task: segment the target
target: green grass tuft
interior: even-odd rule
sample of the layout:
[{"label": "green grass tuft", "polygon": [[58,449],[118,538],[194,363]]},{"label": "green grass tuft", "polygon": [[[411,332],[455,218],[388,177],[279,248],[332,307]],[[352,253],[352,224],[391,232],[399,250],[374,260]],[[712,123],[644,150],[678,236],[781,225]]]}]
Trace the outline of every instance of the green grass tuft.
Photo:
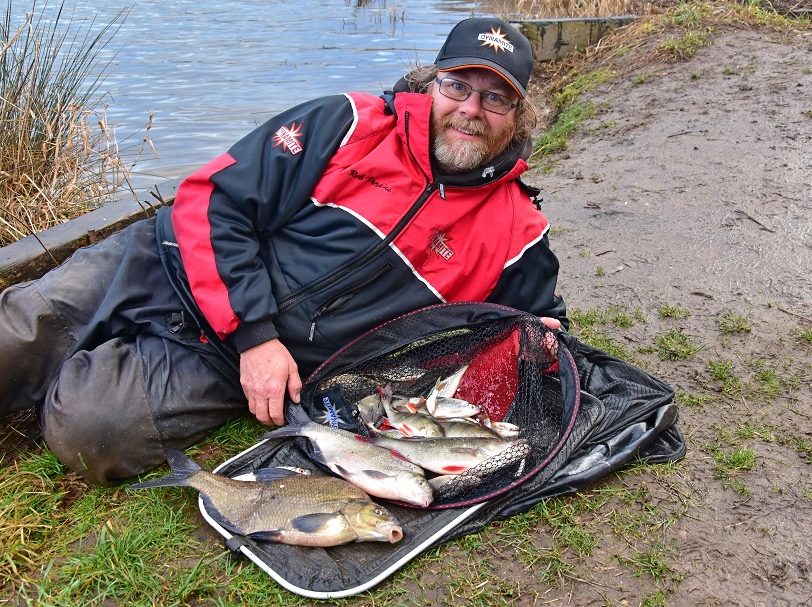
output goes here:
[{"label": "green grass tuft", "polygon": [[663,319],[665,318],[686,319],[691,316],[690,310],[681,307],[664,304],[659,308],[659,317]]},{"label": "green grass tuft", "polygon": [[694,343],[693,339],[688,336],[679,329],[674,329],[663,335],[657,336],[654,341],[660,359],[672,361],[688,359],[695,355],[701,349],[698,345]]},{"label": "green grass tuft", "polygon": [[680,61],[688,59],[694,55],[700,48],[709,44],[708,34],[699,32],[689,31],[684,33],[681,37],[672,37],[667,39],[660,45],[660,49],[666,53],[673,61]]},{"label": "green grass tuft", "polygon": [[750,321],[746,318],[731,311],[728,311],[720,316],[718,320],[719,331],[723,334],[728,334],[747,333],[751,332],[752,328]]}]

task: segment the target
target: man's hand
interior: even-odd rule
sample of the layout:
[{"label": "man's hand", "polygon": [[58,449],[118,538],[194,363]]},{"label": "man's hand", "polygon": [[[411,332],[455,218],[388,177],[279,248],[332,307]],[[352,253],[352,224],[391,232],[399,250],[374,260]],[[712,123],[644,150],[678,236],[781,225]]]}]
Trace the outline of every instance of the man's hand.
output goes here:
[{"label": "man's hand", "polygon": [[248,400],[249,409],[262,424],[269,425],[281,425],[285,424],[283,407],[286,390],[292,401],[299,403],[302,384],[295,361],[285,347],[277,338],[245,350],[240,356],[240,381],[244,392]]},{"label": "man's hand", "polygon": [[560,330],[562,325],[560,321],[557,319],[549,317],[540,317],[540,319],[544,325],[548,328],[552,330]]},{"label": "man's hand", "polygon": [[[542,348],[550,363],[554,363],[557,362],[558,352],[558,340],[555,333],[546,333],[542,339]],[[547,317],[540,317],[540,319],[545,326],[553,331],[558,331],[562,327],[561,323],[558,319]]]}]

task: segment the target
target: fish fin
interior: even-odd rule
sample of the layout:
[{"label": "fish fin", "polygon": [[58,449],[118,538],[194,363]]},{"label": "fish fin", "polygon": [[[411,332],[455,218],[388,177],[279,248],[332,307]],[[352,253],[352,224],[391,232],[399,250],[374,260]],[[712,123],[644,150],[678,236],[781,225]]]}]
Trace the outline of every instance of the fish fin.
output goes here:
[{"label": "fish fin", "polygon": [[292,470],[282,468],[270,467],[257,469],[252,472],[255,480],[259,482],[269,482],[292,476],[298,476],[299,474]]},{"label": "fish fin", "polygon": [[216,507],[208,496],[201,493],[201,498],[206,511],[212,519],[222,527],[232,533],[240,535],[245,535],[244,531],[231,521],[224,516]]},{"label": "fish fin", "polygon": [[392,477],[391,476],[383,472],[377,470],[371,469],[361,471],[364,475],[374,480],[384,480]]},{"label": "fish fin", "polygon": [[328,463],[322,451],[314,440],[308,440],[307,454],[311,460],[324,466],[328,466]]},{"label": "fish fin", "polygon": [[456,454],[467,455],[472,455],[474,456],[480,454],[480,449],[477,447],[456,446],[454,447],[449,447],[449,452]]},{"label": "fish fin", "polygon": [[266,530],[254,532],[251,533],[246,536],[254,540],[269,542],[280,542],[284,535],[284,531],[277,529],[273,530]]},{"label": "fish fin", "polygon": [[389,452],[392,456],[400,460],[412,463],[409,459],[399,452],[395,450],[391,449],[390,448]]},{"label": "fish fin", "polygon": [[129,485],[127,489],[140,489],[160,487],[188,486],[188,478],[193,474],[203,469],[180,451],[175,449],[167,451],[167,461],[173,473],[164,477],[149,480]]},{"label": "fish fin", "polygon": [[437,400],[439,389],[440,380],[439,377],[434,386],[431,390],[426,400],[425,404],[429,414],[434,415],[436,408]]},{"label": "fish fin", "polygon": [[298,531],[305,533],[316,533],[325,528],[333,521],[343,515],[336,513],[312,513],[293,518],[290,522],[292,527]]},{"label": "fish fin", "polygon": [[466,466],[456,465],[448,465],[441,468],[447,474],[451,474],[456,475],[466,471],[470,468]]}]

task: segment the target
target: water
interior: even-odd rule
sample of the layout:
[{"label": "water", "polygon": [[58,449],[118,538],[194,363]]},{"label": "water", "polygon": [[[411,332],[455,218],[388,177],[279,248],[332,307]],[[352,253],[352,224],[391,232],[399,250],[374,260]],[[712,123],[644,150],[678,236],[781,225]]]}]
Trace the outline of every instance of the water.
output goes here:
[{"label": "water", "polygon": [[149,113],[155,114],[149,135],[161,157],[155,158],[147,147],[135,167],[135,186],[145,189],[164,179],[182,177],[217,155],[266,119],[293,105],[318,96],[355,90],[376,93],[388,88],[416,62],[431,63],[452,25],[466,17],[488,14],[476,3],[463,0],[232,0],[106,0],[105,4],[92,0],[75,0],[75,19],[96,16],[98,23],[108,23],[121,9],[129,7],[127,17],[105,52],[113,62],[102,90],[108,91],[108,118],[129,158],[142,140]]}]

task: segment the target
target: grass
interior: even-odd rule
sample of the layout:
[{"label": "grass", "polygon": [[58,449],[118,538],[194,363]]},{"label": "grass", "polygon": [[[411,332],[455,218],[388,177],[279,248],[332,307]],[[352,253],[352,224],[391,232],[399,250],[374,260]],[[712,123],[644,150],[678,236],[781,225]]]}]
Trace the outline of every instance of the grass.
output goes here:
[{"label": "grass", "polygon": [[[0,542],[4,547],[4,556],[0,564],[0,588],[14,588],[22,595],[39,604],[67,605],[87,605],[109,601],[130,605],[184,605],[194,596],[215,595],[227,580],[222,551],[191,537],[197,526],[195,493],[191,491],[164,489],[131,493],[124,488],[89,488],[61,465],[48,450],[35,450],[20,455],[13,464],[0,466]],[[205,447],[210,459],[223,460],[225,455],[219,445],[228,444],[231,451],[252,445],[263,430],[255,421],[246,419],[223,426]],[[162,566],[155,567],[156,555],[161,555]],[[165,474],[163,469],[153,474]]]},{"label": "grass", "polygon": [[700,350],[700,346],[695,343],[694,339],[687,335],[680,329],[672,329],[666,333],[655,337],[654,344],[657,348],[657,352],[661,360],[675,361],[687,359],[692,357]]},{"label": "grass", "polygon": [[41,6],[32,0],[28,13],[9,0],[0,27],[0,122],[0,167],[0,247],[77,216],[99,205],[128,181],[129,169],[107,123],[104,98],[100,91],[109,65],[101,57],[125,17],[125,11],[120,12],[107,24],[86,23],[69,16],[69,7],[63,3],[55,7]]},{"label": "grass", "polygon": [[729,397],[739,397],[742,393],[744,389],[744,384],[735,372],[733,362],[724,360],[713,360],[708,362],[708,366],[712,379],[716,381],[722,394]]},{"label": "grass", "polygon": [[677,392],[676,397],[677,403],[691,408],[702,409],[706,403],[707,404],[713,401],[714,399],[713,395],[703,392]]},{"label": "grass", "polygon": [[588,120],[596,113],[598,106],[592,103],[585,103],[578,100],[583,93],[593,90],[613,77],[613,73],[605,69],[599,69],[585,74],[575,76],[572,81],[561,88],[552,98],[552,107],[556,115],[556,121],[534,143],[534,151],[530,158],[547,156],[566,148],[569,137],[581,124]]},{"label": "grass", "polygon": [[[36,449],[19,455],[12,466],[0,466],[0,540],[4,547],[4,559],[0,565],[1,596],[16,596],[28,604],[68,607],[99,604],[143,606],[270,604],[282,607],[313,604],[308,600],[283,590],[255,565],[229,556],[220,543],[200,534],[195,491],[172,488],[133,492],[123,488],[88,488],[44,449]],[[632,574],[649,576],[657,586],[652,591],[655,595],[671,567],[658,539],[646,540],[652,529],[668,528],[674,512],[648,503],[652,496],[649,486],[667,482],[669,467],[639,465],[602,488],[539,502],[530,510],[453,541],[417,557],[378,588],[341,603],[348,605],[513,605],[542,588],[560,588],[586,575],[581,571],[599,548],[608,511],[616,514],[612,519],[617,529],[635,530],[635,552],[626,559],[626,541],[619,536],[618,562]],[[202,445],[188,450],[206,468],[253,444],[265,429],[249,418],[227,424]],[[523,572],[521,581],[499,578],[499,561],[509,554]],[[164,467],[145,476],[165,475]],[[14,537],[24,537],[25,541],[14,545]]]},{"label": "grass", "polygon": [[675,305],[664,304],[660,308],[658,313],[660,318],[688,319],[691,315],[691,311],[685,308]]},{"label": "grass", "polygon": [[661,43],[660,49],[664,52],[673,60],[678,61],[686,60],[694,55],[700,48],[709,44],[710,39],[707,34],[693,31],[687,31],[680,36],[670,37]]},{"label": "grass", "polygon": [[716,475],[722,482],[723,487],[728,488],[745,497],[750,495],[750,491],[740,477],[742,473],[751,470],[755,462],[755,453],[752,449],[745,447],[724,448],[715,444],[711,449],[714,462],[714,470]]},{"label": "grass", "polygon": [[719,317],[718,322],[719,329],[722,334],[729,334],[748,333],[752,331],[752,326],[750,322],[747,318],[732,311],[727,311]]},{"label": "grass", "polygon": [[631,361],[635,360],[634,354],[612,337],[607,329],[612,327],[623,328],[632,328],[636,321],[644,321],[642,314],[638,309],[631,313],[617,306],[612,306],[604,310],[596,308],[584,311],[576,308],[571,309],[568,314],[572,322],[571,333],[586,343],[622,360]]}]

